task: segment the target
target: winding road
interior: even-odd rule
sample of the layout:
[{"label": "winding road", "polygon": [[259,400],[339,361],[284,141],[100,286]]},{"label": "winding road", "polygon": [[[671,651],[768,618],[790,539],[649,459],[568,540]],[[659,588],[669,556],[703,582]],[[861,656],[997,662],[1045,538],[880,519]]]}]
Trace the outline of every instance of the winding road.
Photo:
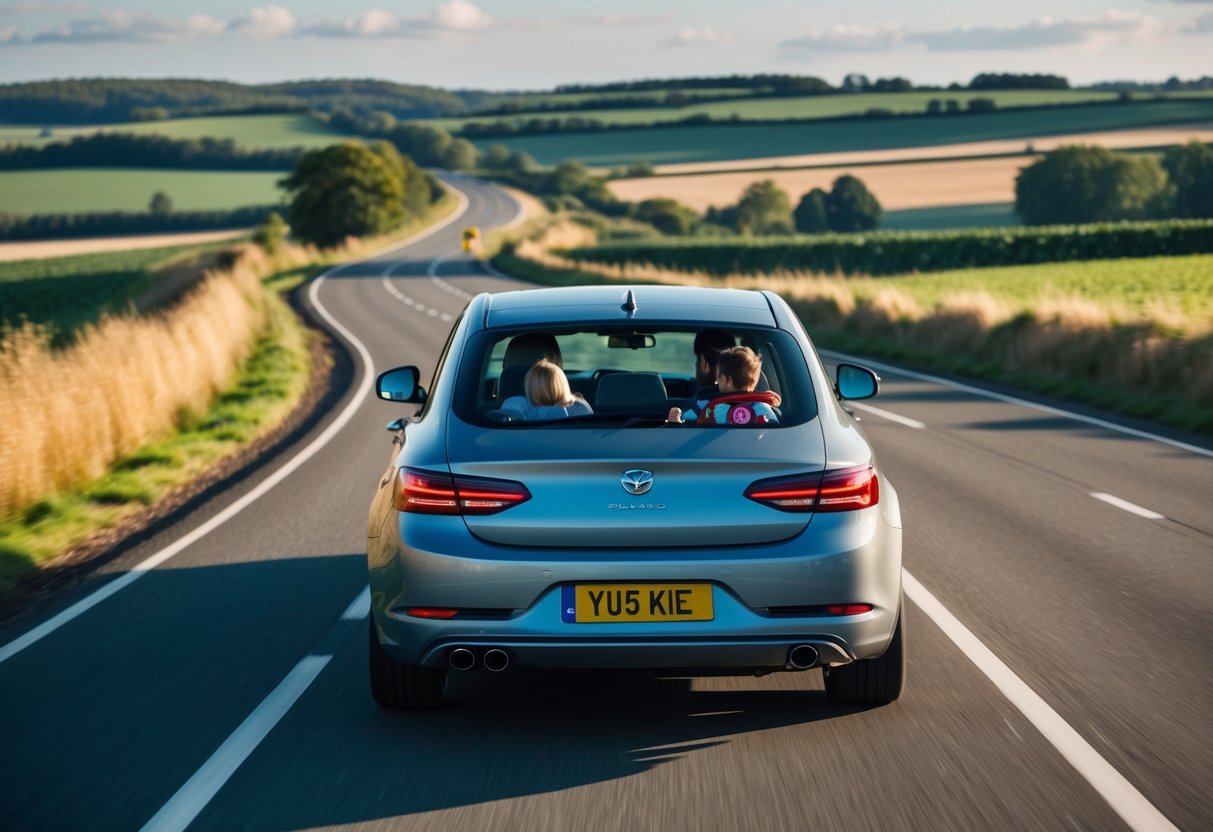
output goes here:
[{"label": "winding road", "polygon": [[374,372],[411,362],[429,374],[454,320],[472,293],[521,287],[458,252],[459,227],[504,225],[519,209],[504,193],[474,180],[451,179],[468,197],[465,213],[402,248],[330,271],[308,294],[312,312],[350,346],[353,381],[341,400],[311,432],[162,531],[134,545],[37,610],[0,627],[0,826],[7,830],[356,828],[425,830],[650,829],[1045,830],[1210,829],[1213,822],[1213,450],[1204,445],[876,364],[885,381],[881,395],[857,411],[903,501],[910,679],[904,698],[890,706],[866,710],[831,706],[816,671],[754,678],[660,679],[620,673],[457,675],[451,707],[434,713],[384,713],[370,699],[366,670],[365,515],[391,448],[385,423],[410,411],[367,395]]}]

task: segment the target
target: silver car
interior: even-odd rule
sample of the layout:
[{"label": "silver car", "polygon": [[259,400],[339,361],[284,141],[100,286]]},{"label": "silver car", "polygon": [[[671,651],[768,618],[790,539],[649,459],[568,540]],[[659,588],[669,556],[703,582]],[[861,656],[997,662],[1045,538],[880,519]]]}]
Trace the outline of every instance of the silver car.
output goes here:
[{"label": "silver car", "polygon": [[[829,698],[844,703],[888,703],[901,695],[905,668],[901,580],[901,523],[898,498],[843,402],[876,395],[879,379],[868,369],[843,363],[831,381],[803,326],[782,299],[772,292],[660,286],[537,289],[476,296],[455,324],[429,387],[422,387],[416,367],[389,369],[376,381],[379,399],[421,405],[415,416],[390,423],[399,444],[371,505],[367,535],[371,594],[370,672],[373,695],[386,708],[430,708],[441,704],[450,672],[531,668],[639,668],[678,674],[754,674],[822,668]],[[724,331],[735,345],[749,347],[762,361],[755,389],[775,394],[772,420],[742,415],[723,424],[666,421],[673,406],[695,417],[718,392],[700,387],[696,335]],[[524,394],[523,378],[543,358],[562,366],[570,387],[586,404],[567,417],[536,420],[506,404]]]}]

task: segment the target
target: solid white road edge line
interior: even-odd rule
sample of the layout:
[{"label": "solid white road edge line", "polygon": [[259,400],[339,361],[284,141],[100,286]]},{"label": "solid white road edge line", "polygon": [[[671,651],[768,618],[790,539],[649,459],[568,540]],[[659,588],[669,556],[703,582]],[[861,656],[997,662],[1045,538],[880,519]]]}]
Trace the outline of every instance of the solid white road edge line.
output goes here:
[{"label": "solid white road edge line", "polygon": [[915,429],[925,429],[926,425],[923,422],[906,417],[880,408],[854,401],[843,401],[844,407],[854,408]]},{"label": "solid white road edge line", "polygon": [[[355,347],[364,363],[364,372],[354,396],[346,407],[325,430],[294,457],[238,500],[191,532],[137,564],[132,569],[16,639],[0,647],[0,664],[58,629],[170,559],[234,517],[285,479],[329,443],[350,420],[364,402],[374,377],[374,366],[367,348],[330,314],[319,301],[317,291],[327,275],[339,273],[349,263],[329,270],[315,279],[309,287],[308,297],[317,312]],[[406,247],[426,238],[453,223],[467,211],[469,202],[465,194],[455,190],[460,199],[460,207],[444,220],[374,255],[378,256],[394,249]]]},{"label": "solid white road edge line", "polygon": [[1200,455],[1213,458],[1213,450],[1111,422],[980,388],[940,377],[901,368],[847,354],[826,350],[820,350],[821,354],[836,357],[895,374],[943,385],[977,395],[1021,406],[1140,438],[1157,442]]},{"label": "solid white road edge line", "polygon": [[310,655],[304,657],[179,790],[142,828],[142,832],[173,832],[186,829],[313,682],[331,659],[332,655]]},{"label": "solid white road edge line", "polygon": [[967,628],[931,593],[908,572],[903,570],[903,585],[906,596],[928,616],[966,656],[1040,732],[1133,830],[1176,830],[1175,826],[1055,711]]},{"label": "solid white road edge line", "polygon": [[370,590],[369,585],[362,589],[350,604],[342,615],[340,620],[359,620],[365,618],[370,613]]},{"label": "solid white road edge line", "polygon": [[1099,492],[1090,492],[1090,496],[1094,498],[1131,513],[1147,519],[1155,520],[1166,519],[1164,515],[1158,513],[1135,504],[1123,499],[1110,494]]}]

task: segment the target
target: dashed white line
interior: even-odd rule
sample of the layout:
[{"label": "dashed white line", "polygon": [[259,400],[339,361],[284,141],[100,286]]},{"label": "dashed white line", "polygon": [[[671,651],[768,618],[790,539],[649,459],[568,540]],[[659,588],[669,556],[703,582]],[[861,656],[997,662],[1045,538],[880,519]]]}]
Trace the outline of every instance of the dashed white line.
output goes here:
[{"label": "dashed white line", "polygon": [[1106,493],[1098,492],[1090,492],[1090,496],[1096,499],[1141,517],[1148,519],[1155,520],[1166,519],[1164,515],[1158,513],[1118,497]]},{"label": "dashed white line", "polygon": [[185,830],[312,683],[331,659],[332,655],[310,655],[303,658],[296,666],[161,809],[143,826],[143,832],[165,832]]},{"label": "dashed white line", "polygon": [[362,589],[350,604],[342,615],[340,620],[359,620],[364,618],[370,613],[370,602],[369,585]]},{"label": "dashed white line", "polygon": [[1055,711],[953,615],[917,580],[903,570],[903,584],[906,596],[918,606],[1062,755],[1124,821],[1132,830],[1176,830],[1175,826]]},{"label": "dashed white line", "polygon": [[879,408],[869,405],[853,401],[847,401],[843,403],[847,407],[858,409],[914,429],[925,429],[926,425],[922,422]]}]

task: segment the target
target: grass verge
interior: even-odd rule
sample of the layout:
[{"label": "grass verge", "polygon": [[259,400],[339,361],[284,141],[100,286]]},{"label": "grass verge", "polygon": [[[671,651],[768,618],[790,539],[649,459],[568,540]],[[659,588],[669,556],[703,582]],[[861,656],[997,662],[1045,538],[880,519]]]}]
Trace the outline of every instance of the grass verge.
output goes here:
[{"label": "grass verge", "polygon": [[[282,297],[333,264],[395,243],[452,214],[459,201],[449,194],[434,205],[429,215],[381,237],[352,241],[340,249],[322,252],[296,247],[268,259],[258,249],[245,252],[250,268],[264,276],[255,290],[262,296],[250,302],[264,309],[265,322],[255,335],[250,351],[230,380],[199,411],[180,410],[173,431],[115,459],[101,476],[47,493],[0,517],[0,591],[34,570],[63,556],[74,562],[77,549],[92,549],[95,542],[122,538],[123,530],[162,503],[189,490],[199,478],[216,472],[234,457],[271,434],[288,419],[304,397],[314,366],[315,337],[306,330]],[[88,429],[75,429],[73,442],[88,442]]]}]

